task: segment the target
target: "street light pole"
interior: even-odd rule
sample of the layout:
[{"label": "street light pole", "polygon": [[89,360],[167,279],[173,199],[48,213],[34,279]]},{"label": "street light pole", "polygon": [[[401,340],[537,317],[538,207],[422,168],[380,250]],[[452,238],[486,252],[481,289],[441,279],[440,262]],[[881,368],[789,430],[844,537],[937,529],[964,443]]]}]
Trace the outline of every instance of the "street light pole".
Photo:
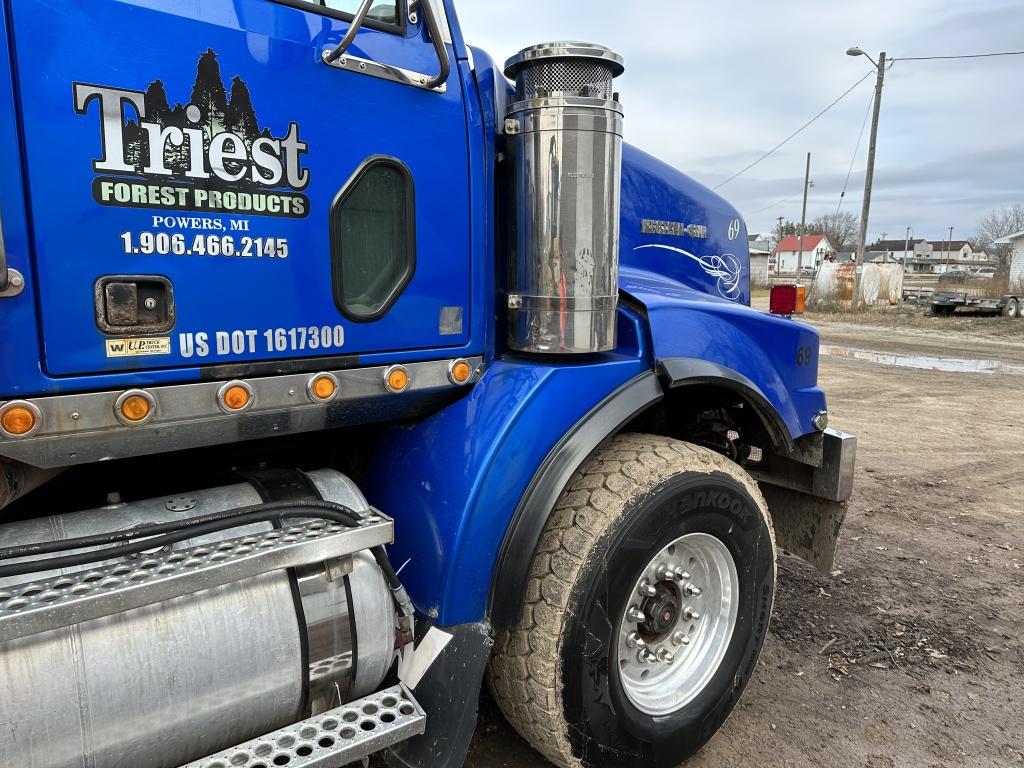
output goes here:
[{"label": "street light pole", "polygon": [[875,64],[877,72],[873,114],[869,146],[865,185],[854,275],[853,303],[856,308],[863,305],[861,282],[866,246],[867,232],[876,150],[877,134],[885,72],[886,54],[883,50],[880,54],[877,64],[859,48],[851,48],[846,53],[853,56],[864,55]]}]

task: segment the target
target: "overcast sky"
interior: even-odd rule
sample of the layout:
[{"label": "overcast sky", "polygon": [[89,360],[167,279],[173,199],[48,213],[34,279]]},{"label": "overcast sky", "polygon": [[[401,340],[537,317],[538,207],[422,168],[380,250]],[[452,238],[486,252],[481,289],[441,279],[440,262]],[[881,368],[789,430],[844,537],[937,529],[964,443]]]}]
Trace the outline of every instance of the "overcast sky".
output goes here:
[{"label": "overcast sky", "polygon": [[[627,113],[626,139],[713,187],[774,146],[836,98],[872,67],[866,59],[845,56],[846,48],[857,44],[874,57],[883,49],[890,57],[948,55],[1024,49],[1024,0],[854,0],[809,0],[684,2],[585,0],[462,0],[456,3],[467,41],[503,61],[524,45],[557,39],[579,39],[602,43],[625,55],[627,72],[618,82]],[[980,217],[993,207],[1024,201],[1024,56],[987,59],[897,62],[886,75],[869,237],[903,238],[908,225],[919,236],[940,240],[955,225],[954,239],[972,234]],[[740,209],[751,232],[768,231],[779,215],[799,221],[806,152],[813,154],[808,218],[835,211],[873,90],[873,76],[802,134],[752,170],[717,190]],[[860,216],[867,149],[867,129],[842,208]]]}]

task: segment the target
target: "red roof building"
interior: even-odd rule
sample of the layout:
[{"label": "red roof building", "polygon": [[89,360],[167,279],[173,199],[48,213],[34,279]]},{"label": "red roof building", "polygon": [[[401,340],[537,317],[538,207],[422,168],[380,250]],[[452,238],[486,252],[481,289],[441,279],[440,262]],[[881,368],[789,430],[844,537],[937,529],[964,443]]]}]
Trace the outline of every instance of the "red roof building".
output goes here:
[{"label": "red roof building", "polygon": [[801,266],[805,268],[816,268],[827,258],[834,257],[836,252],[834,248],[824,235],[817,235],[807,234],[802,237],[802,265],[800,264],[801,236],[784,236],[776,249],[776,273],[781,274],[796,274]]}]

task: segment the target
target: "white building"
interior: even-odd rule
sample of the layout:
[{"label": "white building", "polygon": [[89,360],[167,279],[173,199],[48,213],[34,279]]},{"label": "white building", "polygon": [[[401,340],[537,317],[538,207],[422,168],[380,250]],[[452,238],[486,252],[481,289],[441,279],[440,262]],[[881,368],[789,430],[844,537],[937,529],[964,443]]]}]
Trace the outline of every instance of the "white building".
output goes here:
[{"label": "white building", "polygon": [[749,235],[750,280],[753,287],[764,287],[768,285],[769,262],[772,255],[768,236]]},{"label": "white building", "polygon": [[802,247],[803,257],[803,266],[817,268],[827,258],[834,257],[836,252],[834,248],[824,235],[804,235],[802,238],[798,236],[786,236],[780,242],[777,249],[776,274],[796,274],[798,267],[799,255]]},{"label": "white building", "polygon": [[914,270],[915,259],[925,259],[931,257],[932,249],[927,240],[911,238],[899,240],[880,240],[868,246],[867,251],[885,251],[898,262],[904,265],[905,272],[920,271],[928,271],[923,269]]},{"label": "white building", "polygon": [[1009,275],[1011,285],[1019,289],[1024,288],[1024,230],[1021,231],[995,241],[996,244],[1011,246],[1011,255]]}]

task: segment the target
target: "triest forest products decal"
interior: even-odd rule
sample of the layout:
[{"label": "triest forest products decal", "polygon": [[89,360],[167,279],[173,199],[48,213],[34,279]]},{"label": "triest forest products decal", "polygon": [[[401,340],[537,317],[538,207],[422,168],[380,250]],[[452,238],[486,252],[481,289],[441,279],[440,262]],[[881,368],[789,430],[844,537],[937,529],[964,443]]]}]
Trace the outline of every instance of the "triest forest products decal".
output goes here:
[{"label": "triest forest products decal", "polygon": [[246,83],[237,76],[232,79],[229,99],[215,51],[208,50],[200,57],[189,103],[171,106],[162,80],[155,80],[143,91],[74,82],[75,110],[86,116],[93,102],[98,102],[102,156],[93,163],[97,176],[93,183],[93,196],[100,205],[302,218],[309,214],[309,199],[300,192],[309,185],[310,173],[301,164],[309,146],[300,139],[298,124],[291,122],[285,135],[276,138],[268,127],[261,128]]}]

